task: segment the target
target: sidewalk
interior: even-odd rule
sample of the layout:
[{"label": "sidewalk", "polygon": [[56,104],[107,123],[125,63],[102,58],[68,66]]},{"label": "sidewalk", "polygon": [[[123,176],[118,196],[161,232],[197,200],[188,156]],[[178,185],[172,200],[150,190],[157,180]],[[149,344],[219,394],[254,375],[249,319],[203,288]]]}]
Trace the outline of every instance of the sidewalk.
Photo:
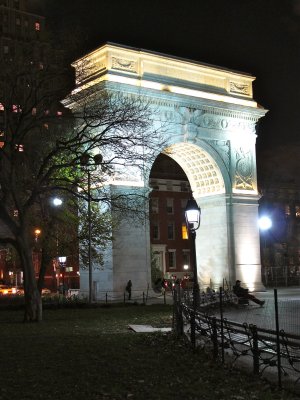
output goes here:
[{"label": "sidewalk", "polygon": [[[260,299],[265,300],[265,305],[261,307],[252,302],[247,306],[224,307],[223,313],[223,317],[236,322],[243,323],[254,324],[262,328],[275,330],[276,326],[275,317],[275,310],[274,289],[269,289],[265,292],[257,292],[253,294]],[[286,332],[299,335],[300,329],[300,288],[277,288],[278,305],[279,329],[284,329]],[[221,314],[216,310],[216,316]]]}]

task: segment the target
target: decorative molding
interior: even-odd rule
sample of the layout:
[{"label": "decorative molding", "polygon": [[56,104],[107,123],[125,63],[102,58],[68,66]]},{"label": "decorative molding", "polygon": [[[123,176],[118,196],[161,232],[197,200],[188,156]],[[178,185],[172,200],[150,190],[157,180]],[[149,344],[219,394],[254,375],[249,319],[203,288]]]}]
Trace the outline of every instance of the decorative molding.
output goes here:
[{"label": "decorative molding", "polygon": [[120,58],[112,57],[112,69],[129,71],[130,72],[137,73],[137,62],[132,60],[128,60]]},{"label": "decorative molding", "polygon": [[233,93],[240,94],[248,96],[250,96],[251,92],[250,91],[250,85],[246,83],[242,83],[238,82],[230,81],[230,92]]},{"label": "decorative molding", "polygon": [[[197,126],[209,129],[217,129],[230,131],[234,129],[245,130],[252,132],[256,131],[255,126],[257,122],[262,116],[259,112],[247,112],[211,106],[182,102],[178,102],[177,99],[172,98],[164,93],[159,96],[142,96],[143,100],[147,103],[158,110],[161,118],[163,121],[182,123],[182,120],[190,119],[189,123],[191,123]],[[137,95],[135,92],[132,92],[133,97]],[[141,93],[137,94],[141,99]],[[162,107],[164,109],[158,109]]]},{"label": "decorative molding", "polygon": [[175,107],[175,111],[177,114],[177,118],[174,114],[173,117],[174,117],[173,121],[169,120],[167,121],[171,122],[175,122],[180,123],[184,125],[192,125],[196,127],[225,131],[247,131],[253,133],[256,131],[255,125],[257,120],[244,119],[240,113],[239,118],[237,116],[233,117],[233,115],[227,116],[220,115],[220,109],[218,114],[209,112],[202,108],[200,109],[184,107]]},{"label": "decorative molding", "polygon": [[216,152],[219,153],[220,157],[221,157],[225,165],[228,172],[230,171],[230,164],[231,160],[230,149],[230,141],[228,140],[208,140],[210,141],[206,141],[209,145],[213,147]]}]

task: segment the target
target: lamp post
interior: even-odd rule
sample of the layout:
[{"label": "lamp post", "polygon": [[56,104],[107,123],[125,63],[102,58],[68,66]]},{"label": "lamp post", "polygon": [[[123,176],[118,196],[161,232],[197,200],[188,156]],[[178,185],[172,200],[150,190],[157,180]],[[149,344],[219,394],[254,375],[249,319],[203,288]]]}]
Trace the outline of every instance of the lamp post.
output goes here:
[{"label": "lamp post", "polygon": [[[59,288],[59,274],[56,273],[60,266],[59,261],[59,236],[58,223],[56,220],[55,225],[56,245],[56,256],[54,260],[53,261],[53,278],[55,282],[54,286],[56,286],[56,292]],[[50,199],[50,203],[57,209],[62,206],[63,202],[62,198],[56,197],[55,197]]]},{"label": "lamp post", "polygon": [[64,297],[65,295],[65,270],[66,256],[59,256],[58,259],[60,267],[62,271],[62,291]]},{"label": "lamp post", "polygon": [[265,279],[265,283],[267,287],[268,283],[268,279],[267,262],[267,245],[266,232],[272,228],[272,221],[268,216],[264,215],[265,216],[260,217],[258,221],[259,228],[263,233],[264,231],[264,245],[262,246],[263,252],[263,267]]},{"label": "lamp post", "polygon": [[186,224],[188,229],[190,233],[191,251],[191,260],[193,271],[193,309],[191,321],[191,342],[194,348],[196,343],[195,336],[195,315],[199,305],[200,301],[200,295],[198,279],[195,240],[196,242],[196,231],[200,226],[201,210],[198,205],[193,197],[188,200],[185,210],[185,214]]},{"label": "lamp post", "polygon": [[35,241],[38,242],[39,237],[41,233],[41,230],[38,228],[36,228],[34,232],[35,236]]},{"label": "lamp post", "polygon": [[80,163],[82,168],[87,174],[87,192],[88,214],[88,263],[89,285],[89,304],[91,304],[93,299],[92,298],[92,260],[91,253],[92,233],[91,210],[91,172],[96,170],[99,165],[101,165],[103,159],[101,154],[97,154],[93,156],[87,153],[83,153],[80,159]]}]

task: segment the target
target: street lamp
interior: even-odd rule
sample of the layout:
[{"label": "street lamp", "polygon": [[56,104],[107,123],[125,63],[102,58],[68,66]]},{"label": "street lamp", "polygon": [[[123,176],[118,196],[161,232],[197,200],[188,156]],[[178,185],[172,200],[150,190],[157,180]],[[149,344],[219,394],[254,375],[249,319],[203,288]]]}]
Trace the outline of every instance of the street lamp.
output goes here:
[{"label": "street lamp", "polygon": [[265,216],[260,217],[258,221],[258,225],[260,230],[265,233],[264,234],[264,244],[262,247],[263,257],[263,261],[262,265],[263,269],[263,272],[265,276],[265,284],[268,285],[268,277],[267,262],[269,257],[267,251],[267,243],[266,232],[270,230],[272,227],[272,221],[268,216],[264,215]]},{"label": "street lamp", "polygon": [[259,228],[264,231],[269,230],[272,226],[272,220],[267,216],[261,216],[263,217],[259,218],[258,225],[259,223]]},{"label": "street lamp", "polygon": [[195,240],[196,242],[196,231],[200,226],[201,210],[193,197],[188,200],[185,210],[185,214],[186,224],[188,229],[190,233],[191,241],[191,261],[193,269],[193,273],[194,277],[193,282],[193,304],[196,311],[199,304],[199,289],[197,268],[196,251]]},{"label": "street lamp", "polygon": [[38,242],[39,237],[41,233],[41,230],[38,228],[37,227],[34,231],[35,237],[35,241]]},{"label": "street lamp", "polygon": [[57,197],[55,197],[54,199],[53,197],[52,203],[53,201],[53,205],[57,207],[57,206],[61,206],[63,202],[62,199],[61,199]]},{"label": "street lamp", "polygon": [[[59,275],[56,274],[56,270],[60,267],[59,262],[59,256],[58,258],[59,252],[59,236],[58,223],[56,220],[55,225],[56,245],[56,256],[54,260],[53,261],[53,279],[55,280],[56,290],[60,289],[59,288]],[[59,209],[62,205],[63,204],[63,200],[59,197],[55,197],[50,199],[50,203],[56,208],[54,209]]]},{"label": "street lamp", "polygon": [[65,265],[67,257],[65,256],[59,256],[58,259],[60,267],[62,270],[62,286],[63,284],[62,288],[63,296],[65,296],[65,280],[64,282],[65,274]]},{"label": "street lamp", "polygon": [[195,317],[200,301],[200,293],[199,289],[197,268],[196,251],[196,247],[195,243],[196,239],[196,231],[200,226],[201,209],[199,208],[197,203],[193,197],[188,200],[185,210],[185,214],[186,224],[188,229],[190,233],[191,245],[191,260],[193,271],[193,311],[191,317],[191,342],[194,348],[196,344],[195,331]]},{"label": "street lamp", "polygon": [[88,181],[88,185],[87,189],[88,195],[87,202],[88,200],[88,263],[89,285],[89,303],[92,304],[92,270],[91,249],[92,238],[91,219],[91,200],[92,202],[91,195],[91,172],[96,170],[99,165],[101,165],[103,159],[101,154],[97,154],[92,156],[88,153],[83,153],[80,159],[80,163],[83,170],[87,172]]}]

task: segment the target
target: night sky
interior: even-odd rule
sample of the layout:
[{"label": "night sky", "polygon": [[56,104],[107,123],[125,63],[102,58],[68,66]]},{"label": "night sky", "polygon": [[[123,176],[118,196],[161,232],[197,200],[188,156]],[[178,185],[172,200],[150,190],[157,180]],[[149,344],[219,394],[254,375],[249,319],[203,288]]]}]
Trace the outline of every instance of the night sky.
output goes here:
[{"label": "night sky", "polygon": [[182,1],[156,0],[32,0],[37,4],[43,4],[43,12],[51,26],[59,32],[66,31],[70,32],[70,52],[75,59],[108,41],[143,49],[151,50],[249,73],[255,76],[254,91],[255,100],[270,111],[259,125],[257,145],[258,151],[266,150],[299,140],[300,128],[299,96],[300,92],[300,0],[186,0]]}]

